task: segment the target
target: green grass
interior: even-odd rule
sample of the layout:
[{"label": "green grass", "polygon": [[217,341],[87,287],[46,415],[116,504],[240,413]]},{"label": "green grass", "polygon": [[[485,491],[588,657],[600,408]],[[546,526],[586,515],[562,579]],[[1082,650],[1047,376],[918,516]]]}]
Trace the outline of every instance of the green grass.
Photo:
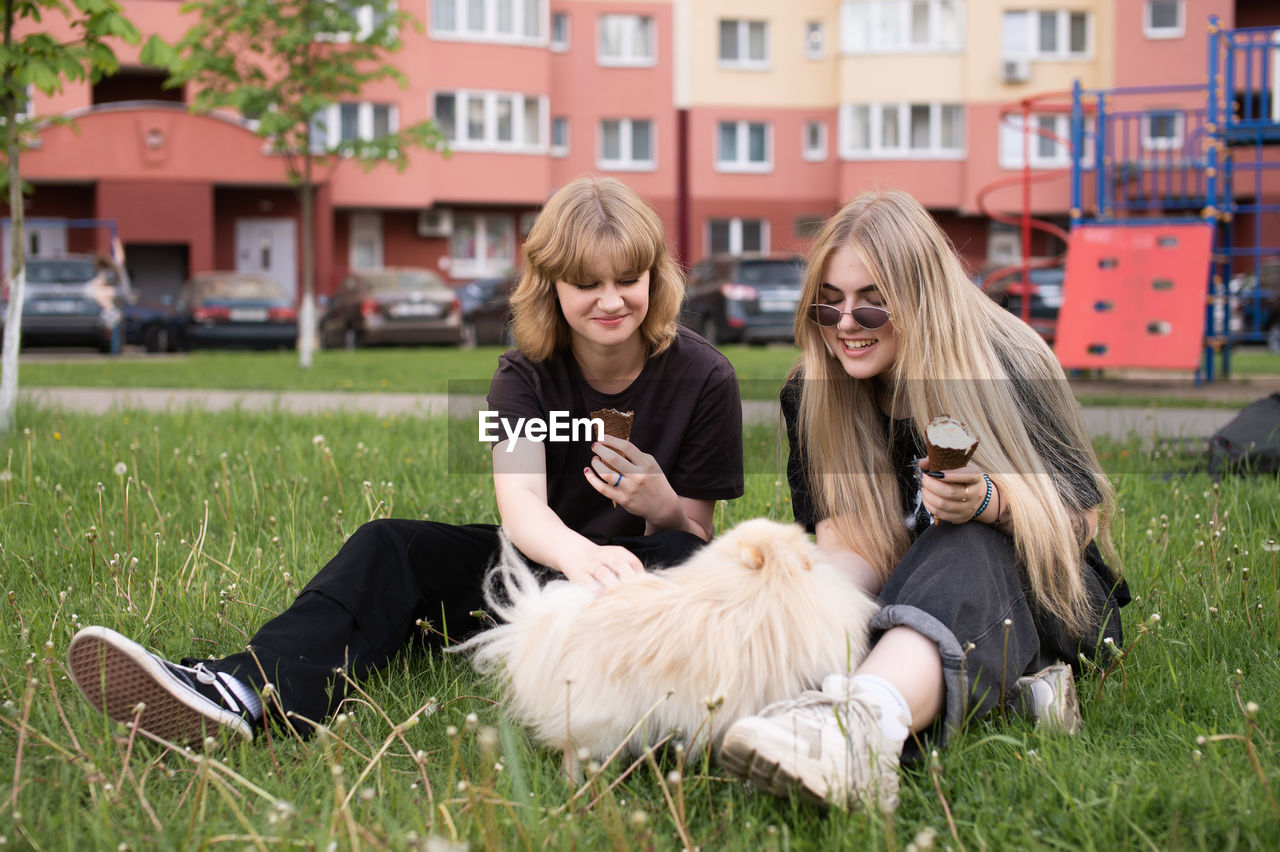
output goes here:
[{"label": "green grass", "polygon": [[[481,381],[486,388],[504,348],[482,346],[468,351],[452,347],[380,348],[350,352],[343,350],[317,350],[311,369],[300,369],[296,352],[267,352],[199,350],[179,356],[118,358],[78,358],[52,361],[28,359],[20,364],[20,379],[22,386],[79,387],[190,388],[249,390],[426,393],[446,393],[451,380]],[[725,350],[739,372],[746,398],[774,398],[798,351],[792,347],[757,347],[735,346]]]},{"label": "green grass", "polygon": [[1280,353],[1272,352],[1265,347],[1258,346],[1236,347],[1232,352],[1231,369],[1232,375],[1239,377],[1273,375],[1280,374]]},{"label": "green grass", "polygon": [[[440,348],[381,348],[348,352],[344,350],[316,351],[312,369],[300,370],[295,352],[196,351],[182,356],[117,358],[99,357],[52,360],[29,359],[20,364],[22,387],[115,387],[340,392],[447,393],[450,380],[468,380],[486,388],[503,350],[497,346],[472,349]],[[738,372],[743,399],[772,400],[797,357],[798,348],[782,345],[763,347],[732,345],[721,347]],[[1185,390],[1161,394],[1158,383],[1149,381],[1131,392],[1082,390],[1081,404],[1110,406],[1241,407],[1240,395],[1229,398]],[[1236,350],[1234,372],[1237,377],[1280,375],[1280,356],[1260,347]]]},{"label": "green grass", "polygon": [[[923,831],[935,833],[938,848],[1273,848],[1280,817],[1280,722],[1278,501],[1276,478],[1228,478],[1215,485],[1188,458],[1115,443],[1101,448],[1125,507],[1115,531],[1136,600],[1125,612],[1129,652],[1080,684],[1087,726],[1075,739],[1054,739],[1020,722],[984,722],[968,729],[940,755],[936,770],[906,769],[900,807],[892,817],[831,813],[753,793],[695,756],[684,765],[671,753],[621,779],[625,765],[608,765],[579,799],[558,776],[559,760],[506,723],[490,689],[461,661],[435,653],[399,655],[324,738],[227,747],[208,756],[167,751],[94,713],[64,676],[66,643],[80,624],[107,624],[169,655],[226,653],[243,646],[252,628],[289,603],[295,591],[364,519],[384,515],[458,521],[496,521],[488,477],[448,473],[444,421],[346,414],[316,416],[131,412],[84,417],[22,407],[19,432],[0,446],[0,586],[8,595],[0,627],[0,835],[17,848],[412,848],[432,836],[487,849],[679,849],[686,840],[704,849],[903,848]],[[786,490],[772,472],[748,476],[748,495],[716,509],[721,526],[752,516],[789,517]],[[777,444],[774,430],[760,426],[748,434],[750,451],[767,456]]]}]

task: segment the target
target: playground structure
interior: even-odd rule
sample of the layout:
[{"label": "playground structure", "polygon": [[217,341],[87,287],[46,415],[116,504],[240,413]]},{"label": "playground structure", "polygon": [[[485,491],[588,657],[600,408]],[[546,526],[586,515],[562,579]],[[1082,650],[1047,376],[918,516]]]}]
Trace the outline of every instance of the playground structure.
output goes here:
[{"label": "playground structure", "polygon": [[[1150,367],[1197,369],[1197,381],[1229,376],[1232,349],[1237,343],[1265,341],[1268,330],[1259,287],[1233,293],[1233,279],[1261,282],[1264,266],[1280,262],[1280,65],[1280,27],[1222,29],[1215,16],[1209,19],[1207,84],[1085,90],[1077,82],[1071,94],[1071,234],[1056,350],[1065,368]],[[1233,313],[1244,321],[1233,328]]]}]

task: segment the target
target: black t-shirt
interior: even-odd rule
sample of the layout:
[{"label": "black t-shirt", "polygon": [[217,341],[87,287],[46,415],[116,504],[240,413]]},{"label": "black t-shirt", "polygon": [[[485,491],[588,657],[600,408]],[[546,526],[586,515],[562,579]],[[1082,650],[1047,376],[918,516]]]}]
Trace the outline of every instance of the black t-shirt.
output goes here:
[{"label": "black t-shirt", "polygon": [[[630,442],[654,457],[677,494],[690,499],[733,499],[744,494],[742,411],[736,376],[730,363],[718,350],[682,326],[675,340],[664,352],[648,360],[636,380],[619,394],[605,394],[587,384],[571,352],[565,349],[543,363],[533,363],[516,349],[502,355],[488,391],[488,407],[512,423],[518,418],[550,419],[554,411],[562,418],[587,418],[591,411],[608,408],[635,412]],[[544,441],[549,506],[571,529],[600,544],[616,536],[643,535],[644,520],[614,506],[588,483],[582,471],[592,460],[591,439],[572,441]]]},{"label": "black t-shirt", "polygon": [[[904,521],[913,540],[930,524],[931,518],[921,499],[919,471],[916,462],[927,454],[910,420],[894,420],[885,415],[883,419],[893,469],[898,482]],[[795,521],[811,532],[820,519],[810,489],[808,466],[798,428],[798,415],[803,379],[794,378],[781,389],[780,402],[787,429],[790,448],[787,472]],[[1060,493],[1071,494],[1071,500],[1081,506],[1091,507],[1100,503],[1102,499],[1085,453],[1081,452],[1060,470],[1056,471],[1055,483]],[[1060,446],[1067,444],[1067,439],[1051,420],[1047,419],[1028,431],[1034,447],[1039,451],[1053,442]],[[1011,385],[1017,393],[1021,385],[1015,381]]]}]

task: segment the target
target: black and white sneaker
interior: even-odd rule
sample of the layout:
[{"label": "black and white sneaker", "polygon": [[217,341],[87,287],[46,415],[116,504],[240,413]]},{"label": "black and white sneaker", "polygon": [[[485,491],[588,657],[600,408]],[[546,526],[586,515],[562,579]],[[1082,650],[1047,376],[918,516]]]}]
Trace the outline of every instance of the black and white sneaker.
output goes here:
[{"label": "black and white sneaker", "polygon": [[163,740],[178,744],[200,744],[207,736],[232,733],[246,741],[252,741],[254,717],[224,681],[228,676],[207,669],[202,663],[191,668],[165,660],[108,627],[92,626],[81,629],[72,639],[68,654],[71,677],[90,704],[119,722],[131,723],[137,715],[138,704],[145,705],[138,720],[140,728]]}]

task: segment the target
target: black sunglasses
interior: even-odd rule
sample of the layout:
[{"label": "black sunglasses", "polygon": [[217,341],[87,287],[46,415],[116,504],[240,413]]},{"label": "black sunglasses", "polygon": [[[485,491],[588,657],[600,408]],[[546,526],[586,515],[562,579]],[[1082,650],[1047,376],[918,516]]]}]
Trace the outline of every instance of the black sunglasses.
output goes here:
[{"label": "black sunglasses", "polygon": [[843,311],[834,305],[824,304],[814,304],[809,306],[808,315],[810,320],[820,326],[827,327],[833,327],[838,325],[845,314],[849,314],[859,326],[865,329],[873,329],[880,328],[890,320],[890,312],[884,308],[872,306],[861,306],[848,311]]}]

